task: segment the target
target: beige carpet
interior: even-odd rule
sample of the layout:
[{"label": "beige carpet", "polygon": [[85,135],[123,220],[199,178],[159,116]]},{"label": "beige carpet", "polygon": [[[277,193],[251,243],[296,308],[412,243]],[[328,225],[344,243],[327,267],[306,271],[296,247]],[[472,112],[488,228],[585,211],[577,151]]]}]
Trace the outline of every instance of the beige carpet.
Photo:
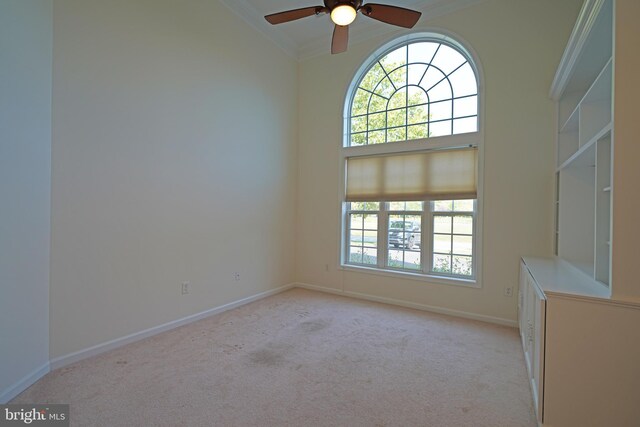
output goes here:
[{"label": "beige carpet", "polygon": [[52,372],[16,398],[12,403],[70,403],[73,426],[482,426],[536,426],[522,353],[515,329],[298,289],[294,289],[112,351]]}]

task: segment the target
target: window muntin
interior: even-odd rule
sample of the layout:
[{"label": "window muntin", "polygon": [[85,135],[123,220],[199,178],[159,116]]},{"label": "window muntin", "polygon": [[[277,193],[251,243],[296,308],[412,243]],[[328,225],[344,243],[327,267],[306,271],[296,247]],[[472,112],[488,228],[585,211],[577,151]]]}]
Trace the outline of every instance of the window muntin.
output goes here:
[{"label": "window muntin", "polygon": [[378,241],[378,214],[380,202],[355,202],[349,204],[349,211],[347,215],[348,221],[348,263],[363,265],[377,265]]},{"label": "window muntin", "polygon": [[[388,217],[387,237],[388,243],[386,267],[391,268],[412,271],[422,271],[422,256],[421,251],[422,241],[422,203],[418,202],[391,202],[387,206],[389,212]],[[419,211],[414,210],[413,213],[405,209],[407,204],[419,205]]]},{"label": "window muntin", "polygon": [[473,276],[474,234],[474,204],[472,200],[454,200],[432,202],[432,251],[433,257],[431,271],[437,274],[443,274],[455,276]]},{"label": "window muntin", "polygon": [[347,265],[373,267],[383,270],[416,273],[435,276],[473,280],[475,276],[475,266],[476,204],[475,200],[448,200],[442,201],[376,202],[347,202],[347,223],[346,232],[348,251]]},{"label": "window muntin", "polygon": [[393,50],[372,64],[365,72],[353,94],[348,115],[348,146],[358,146],[410,140],[472,132],[478,131],[478,87],[475,73],[468,58],[457,49],[441,40],[411,42]]}]

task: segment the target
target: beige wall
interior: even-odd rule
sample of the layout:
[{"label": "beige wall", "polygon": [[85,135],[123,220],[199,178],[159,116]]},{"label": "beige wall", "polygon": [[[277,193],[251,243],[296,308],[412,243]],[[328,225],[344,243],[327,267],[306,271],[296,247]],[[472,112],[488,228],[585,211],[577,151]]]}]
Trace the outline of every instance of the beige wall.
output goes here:
[{"label": "beige wall", "polygon": [[48,371],[49,351],[49,247],[50,237],[51,153],[51,67],[52,49],[51,4],[49,0],[3,0],[0,4],[0,403],[4,403]]},{"label": "beige wall", "polygon": [[552,255],[554,127],[554,106],[548,95],[550,84],[581,5],[581,0],[561,1],[492,0],[431,21],[426,16],[415,31],[441,28],[456,34],[477,54],[484,77],[484,188],[482,289],[476,289],[339,270],[340,208],[338,197],[343,104],[347,87],[356,70],[368,55],[392,37],[378,38],[350,47],[347,55],[326,55],[305,61],[299,67],[300,104],[298,214],[297,245],[297,278],[300,282],[347,292],[354,292],[471,314],[509,323],[517,318],[516,297],[503,297],[505,286],[517,287],[519,257],[523,255]]},{"label": "beige wall", "polygon": [[[51,282],[51,359],[293,282],[294,276],[296,121],[296,62],[216,1],[184,0],[58,0],[54,2],[52,251]],[[191,294],[181,297],[180,283],[190,280]],[[237,270],[241,280],[233,280]]]},{"label": "beige wall", "polygon": [[615,50],[614,137],[613,184],[612,283],[611,287],[614,299],[631,299],[640,302],[640,283],[637,265],[640,258],[640,221],[640,192],[638,188],[640,181],[640,168],[638,162],[640,158],[640,137],[638,131],[638,101],[640,97],[640,86],[637,79],[640,74],[640,58],[638,54],[638,42],[640,38],[640,28],[636,19],[640,14],[640,3],[636,0],[616,0]]}]

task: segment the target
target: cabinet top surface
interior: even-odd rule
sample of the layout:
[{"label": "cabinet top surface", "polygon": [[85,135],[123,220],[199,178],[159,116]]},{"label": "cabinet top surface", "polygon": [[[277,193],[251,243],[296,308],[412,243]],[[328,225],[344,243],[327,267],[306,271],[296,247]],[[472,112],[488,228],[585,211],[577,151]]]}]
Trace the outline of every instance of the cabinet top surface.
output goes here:
[{"label": "cabinet top surface", "polygon": [[577,268],[565,261],[557,257],[549,258],[544,258],[524,257],[523,260],[538,285],[545,294],[560,294],[570,296],[586,297],[610,300],[610,289],[601,283],[596,281]]}]

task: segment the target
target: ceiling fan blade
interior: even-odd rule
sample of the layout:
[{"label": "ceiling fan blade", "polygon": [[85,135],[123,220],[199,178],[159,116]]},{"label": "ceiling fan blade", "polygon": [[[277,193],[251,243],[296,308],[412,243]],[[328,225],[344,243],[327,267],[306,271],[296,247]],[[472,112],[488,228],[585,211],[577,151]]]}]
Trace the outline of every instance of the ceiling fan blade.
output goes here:
[{"label": "ceiling fan blade", "polygon": [[297,9],[266,15],[265,18],[268,22],[274,25],[292,21],[310,16],[315,15],[326,12],[324,7],[320,6],[316,6],[314,7],[309,7]]},{"label": "ceiling fan blade", "polygon": [[416,11],[396,6],[386,5],[372,3],[368,3],[361,7],[360,11],[366,16],[373,19],[390,24],[406,28],[412,28],[417,22],[421,16],[421,12]]},{"label": "ceiling fan blade", "polygon": [[331,49],[331,53],[336,54],[344,52],[347,50],[348,43],[349,27],[345,26],[335,25],[333,35]]}]

